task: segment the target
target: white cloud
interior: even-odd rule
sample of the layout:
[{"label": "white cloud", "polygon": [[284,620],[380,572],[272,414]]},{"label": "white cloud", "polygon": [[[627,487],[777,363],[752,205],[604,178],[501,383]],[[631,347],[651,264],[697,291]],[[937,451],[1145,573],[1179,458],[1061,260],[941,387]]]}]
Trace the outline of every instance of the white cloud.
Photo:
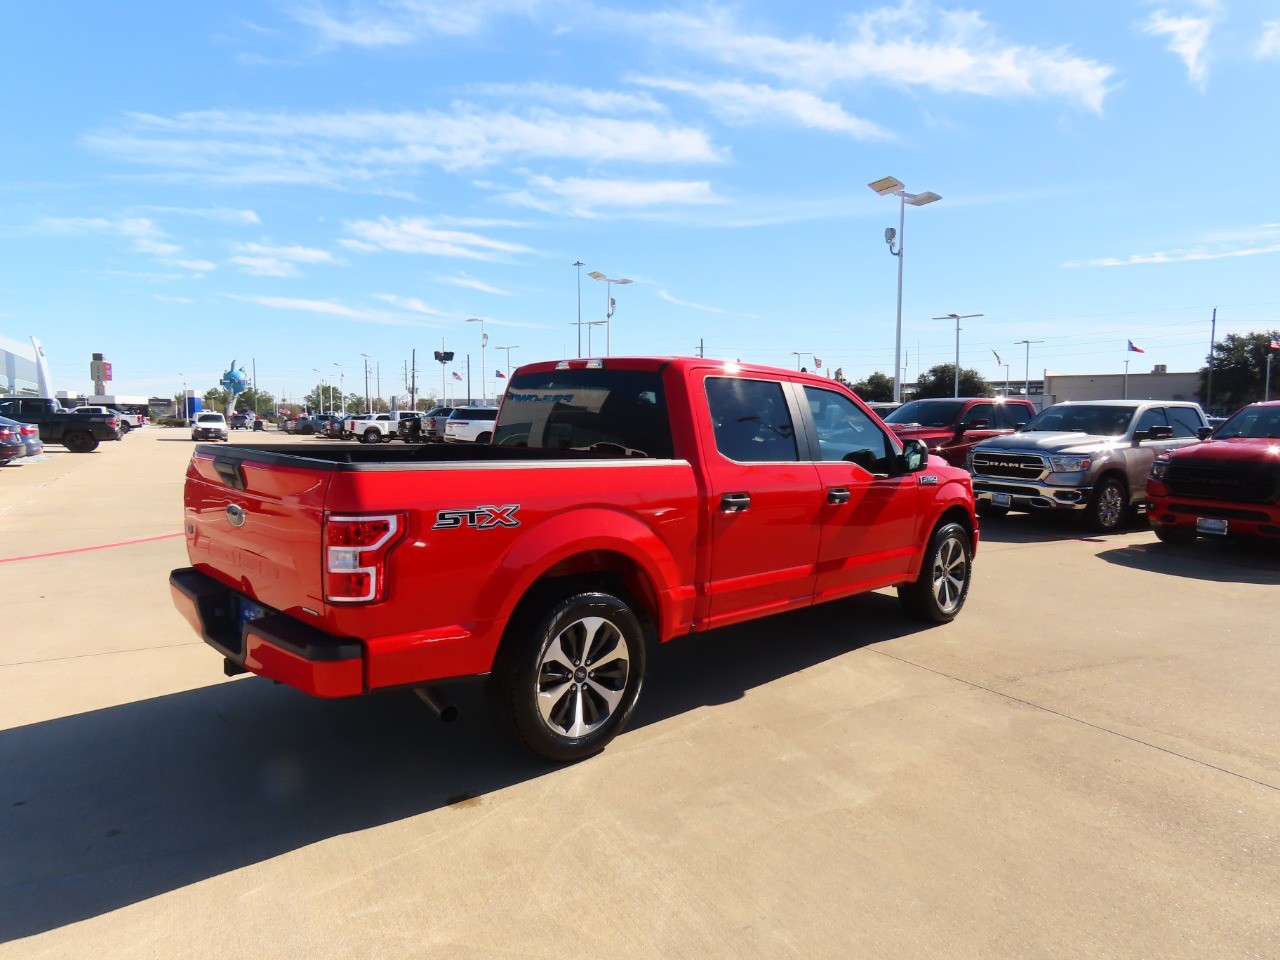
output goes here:
[{"label": "white cloud", "polygon": [[472,104],[458,103],[451,110],[390,113],[373,111],[308,114],[210,110],[185,113],[170,117],[131,113],[117,126],[87,135],[86,146],[117,159],[159,169],[162,179],[227,184],[295,184],[386,191],[385,181],[402,181],[426,166],[452,171],[483,168],[522,159],[564,160],[598,163],[630,162],[651,164],[720,163],[725,158],[700,128],[666,123],[560,112],[540,107],[519,114],[508,111],[488,112]]},{"label": "white cloud", "polygon": [[182,252],[182,246],[166,241],[164,232],[149,218],[126,217],[117,219],[97,218],[46,218],[37,222],[34,228],[37,232],[42,232],[65,235],[79,235],[98,234],[117,237],[128,240],[133,251],[161,258],[172,258]]},{"label": "white cloud", "polygon": [[729,311],[719,308],[694,303],[681,300],[671,295],[666,290],[659,290],[658,294],[660,298],[675,305],[711,313],[723,315],[728,315]]},{"label": "white cloud", "polygon": [[215,220],[254,225],[261,223],[258,213],[252,210],[216,207],[210,208],[190,208],[163,206],[152,206],[145,209],[161,212]]},{"label": "white cloud", "polygon": [[375,294],[375,298],[391,304],[396,307],[418,313],[435,316],[446,316],[446,314],[427,305],[421,299],[412,297],[405,297],[389,294]]},{"label": "white cloud", "polygon": [[449,0],[397,0],[393,3],[356,2],[349,4],[347,16],[334,15],[318,0],[297,4],[291,12],[298,21],[315,29],[326,47],[349,45],[369,48],[408,45],[430,37],[468,37],[480,33],[493,18],[511,12],[529,12],[538,6],[536,0],[468,0],[465,4]]},{"label": "white cloud", "polygon": [[1264,22],[1261,36],[1255,49],[1255,55],[1260,59],[1275,58],[1280,58],[1280,20]]},{"label": "white cloud", "polygon": [[468,89],[479,95],[494,98],[503,97],[508,99],[537,100],[552,104],[562,108],[567,104],[572,104],[590,112],[612,116],[635,113],[666,114],[666,107],[649,94],[614,91],[602,91],[559,84],[536,82],[525,83],[479,84]]},{"label": "white cloud", "polygon": [[210,272],[217,268],[217,264],[211,261],[205,260],[179,259],[170,262],[177,266],[200,273]]},{"label": "white cloud", "polygon": [[1206,50],[1216,17],[1216,4],[1210,0],[1203,0],[1195,13],[1174,15],[1163,9],[1153,13],[1142,25],[1143,33],[1168,38],[1167,49],[1181,58],[1187,70],[1189,79],[1199,87],[1203,87],[1207,77]]},{"label": "white cloud", "polygon": [[172,296],[160,294],[152,294],[153,299],[163,302],[174,303],[189,304],[194,302],[192,299],[178,296]]},{"label": "white cloud", "polygon": [[397,221],[384,217],[376,221],[358,221],[345,225],[354,236],[340,241],[347,248],[367,252],[373,252],[382,250],[493,261],[510,259],[510,255],[533,252],[528,247],[486,237],[470,232],[440,229],[424,218],[403,218]]},{"label": "white cloud", "polygon": [[294,263],[272,257],[242,256],[233,256],[227,261],[238,266],[245,273],[256,276],[277,277],[295,277],[300,275]]},{"label": "white cloud", "polygon": [[1136,254],[1122,258],[1101,258],[1083,261],[1064,262],[1063,267],[1073,268],[1084,267],[1108,267],[1163,264],[1208,261],[1244,257],[1276,254],[1280,253],[1280,242],[1270,244],[1223,250],[1195,249],[1184,250],[1160,251],[1147,254]]},{"label": "white cloud", "polygon": [[775,124],[782,123],[846,134],[860,140],[889,140],[893,136],[879,124],[850,115],[839,105],[802,90],[780,90],[764,85],[733,82],[693,82],[641,77],[638,82],[653,87],[686,94],[705,101],[711,110],[727,122],[747,124]]},{"label": "white cloud", "polygon": [[510,291],[493,286],[471,278],[464,274],[458,277],[442,278],[442,282],[460,287],[494,295],[505,296],[515,295]]},{"label": "white cloud", "polygon": [[1060,97],[1100,111],[1114,68],[1076,56],[1063,48],[1045,49],[1005,41],[978,12],[942,10],[923,0],[849,16],[848,39],[780,38],[739,28],[729,10],[713,7],[705,16],[673,11],[613,18],[620,28],[633,35],[657,37],[667,46],[680,45],[713,61],[770,75],[803,89],[822,89],[835,84],[866,83],[988,96]]},{"label": "white cloud", "polygon": [[304,312],[386,325],[430,327],[434,325],[423,323],[401,316],[383,311],[369,310],[349,307],[332,301],[268,296],[247,296],[227,294],[228,299],[255,304],[272,309]]},{"label": "white cloud", "polygon": [[290,246],[271,246],[250,242],[237,245],[238,251],[245,254],[274,258],[291,262],[311,264],[336,262],[332,254],[328,251],[294,245]]},{"label": "white cloud", "polygon": [[570,178],[559,180],[544,176],[530,176],[527,181],[529,189],[510,192],[502,196],[508,201],[548,212],[559,212],[581,217],[593,217],[603,208],[642,208],[717,204],[722,202],[707,181],[653,181]]}]

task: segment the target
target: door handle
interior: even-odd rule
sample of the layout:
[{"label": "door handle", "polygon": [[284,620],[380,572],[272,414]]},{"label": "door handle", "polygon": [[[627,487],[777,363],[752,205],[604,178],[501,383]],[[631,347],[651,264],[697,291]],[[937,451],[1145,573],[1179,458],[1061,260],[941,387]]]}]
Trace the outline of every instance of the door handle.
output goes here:
[{"label": "door handle", "polygon": [[729,513],[746,511],[749,508],[751,501],[750,495],[746,493],[729,493],[721,496],[720,507],[723,512]]},{"label": "door handle", "polygon": [[836,505],[844,504],[850,501],[851,496],[850,491],[846,488],[838,487],[829,489],[827,495],[827,504]]}]

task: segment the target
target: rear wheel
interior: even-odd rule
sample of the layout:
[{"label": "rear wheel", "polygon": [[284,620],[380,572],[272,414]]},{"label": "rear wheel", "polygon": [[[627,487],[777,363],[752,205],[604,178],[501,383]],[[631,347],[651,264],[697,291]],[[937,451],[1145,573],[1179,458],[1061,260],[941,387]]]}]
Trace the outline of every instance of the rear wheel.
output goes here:
[{"label": "rear wheel", "polygon": [[475,442],[481,444],[487,444],[490,442],[492,435],[490,432],[485,432],[478,435]]},{"label": "rear wheel", "polygon": [[898,596],[905,609],[917,618],[936,623],[945,623],[954,619],[964,604],[972,577],[970,535],[961,523],[951,522],[939,527],[931,538],[919,576],[915,581],[898,587]]},{"label": "rear wheel", "polygon": [[73,430],[64,434],[63,443],[70,452],[79,453],[90,452],[97,448],[99,441],[86,431],[80,430]]},{"label": "rear wheel", "polygon": [[370,427],[364,432],[362,438],[362,442],[369,444],[380,442],[381,436],[376,428]]},{"label": "rear wheel", "polygon": [[1117,478],[1109,477],[1101,481],[1095,489],[1085,512],[1085,520],[1090,529],[1101,532],[1112,532],[1120,528],[1128,515],[1128,496],[1124,486]]},{"label": "rear wheel", "polygon": [[130,424],[126,421],[121,421],[119,428],[122,435],[128,434],[130,432],[131,428]]},{"label": "rear wheel", "polygon": [[545,611],[513,626],[489,679],[490,703],[499,722],[515,740],[546,759],[563,762],[584,759],[602,750],[626,725],[639,698],[645,667],[645,650],[642,628],[627,603],[608,593],[579,593],[551,605]]}]

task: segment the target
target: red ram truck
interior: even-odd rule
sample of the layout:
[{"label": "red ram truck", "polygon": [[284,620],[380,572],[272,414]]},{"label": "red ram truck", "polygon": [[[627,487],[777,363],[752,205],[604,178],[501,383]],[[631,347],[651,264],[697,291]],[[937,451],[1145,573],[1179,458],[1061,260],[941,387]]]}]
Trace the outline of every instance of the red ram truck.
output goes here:
[{"label": "red ram truck", "polygon": [[884,416],[884,421],[901,440],[918,439],[924,442],[931,452],[942,457],[953,466],[966,467],[969,452],[981,440],[1008,434],[1035,418],[1037,410],[1029,400],[1012,398],[959,398],[920,399],[907,402]]},{"label": "red ram truck", "polygon": [[1205,442],[1183,446],[1155,459],[1147,486],[1148,519],[1161,542],[1190,543],[1200,536],[1213,537],[1240,536],[1280,541],[1280,401],[1247,405],[1215,429]]},{"label": "red ram truck", "polygon": [[436,686],[443,681],[484,675],[497,719],[517,741],[552,761],[575,760],[597,752],[624,727],[640,695],[648,647],[680,636],[882,588],[895,587],[907,611],[932,623],[952,620],[966,601],[978,532],[969,475],[934,458],[919,441],[901,442],[844,386],[806,373],[693,358],[609,358],[524,365],[510,379],[489,445],[197,447],[188,467],[184,498],[186,543],[191,566],[170,574],[173,601],[196,632],[222,655],[227,675],[250,671],[320,697],[346,697],[410,687],[442,715],[452,711]]}]

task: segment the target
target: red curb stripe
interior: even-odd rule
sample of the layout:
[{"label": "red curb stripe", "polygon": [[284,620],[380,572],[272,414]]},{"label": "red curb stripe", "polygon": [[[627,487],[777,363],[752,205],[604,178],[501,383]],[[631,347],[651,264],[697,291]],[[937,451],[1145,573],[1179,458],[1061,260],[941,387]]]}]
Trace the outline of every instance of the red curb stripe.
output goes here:
[{"label": "red curb stripe", "polygon": [[40,559],[132,545],[171,539],[183,536],[181,532],[119,542],[29,555],[5,558],[0,558],[0,564],[11,562]]}]

